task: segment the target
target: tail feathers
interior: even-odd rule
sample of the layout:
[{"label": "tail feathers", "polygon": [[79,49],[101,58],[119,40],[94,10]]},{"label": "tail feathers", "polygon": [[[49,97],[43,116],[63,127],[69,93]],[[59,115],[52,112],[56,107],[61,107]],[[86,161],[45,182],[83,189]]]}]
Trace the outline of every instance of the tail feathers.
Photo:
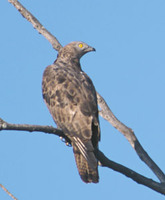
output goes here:
[{"label": "tail feathers", "polygon": [[[96,159],[93,152],[87,152],[88,158],[88,160],[85,159],[83,155],[82,155],[77,147],[78,146],[73,145],[73,150],[77,166],[81,179],[86,183],[92,183],[90,182],[97,183],[99,181],[98,168],[97,160]],[[90,162],[90,157],[92,160],[92,162]]]}]

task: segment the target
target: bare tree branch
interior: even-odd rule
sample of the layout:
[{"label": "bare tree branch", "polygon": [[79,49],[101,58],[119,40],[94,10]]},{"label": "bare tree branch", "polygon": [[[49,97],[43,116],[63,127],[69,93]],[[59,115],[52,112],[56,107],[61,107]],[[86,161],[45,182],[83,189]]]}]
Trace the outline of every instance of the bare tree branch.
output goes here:
[{"label": "bare tree branch", "polygon": [[113,161],[112,161],[105,156],[101,151],[98,151],[98,155],[97,157],[98,159],[101,163],[104,168],[104,166],[112,169],[114,169],[113,170],[121,173],[130,178],[136,182],[140,184],[144,185],[160,193],[165,195],[165,183],[159,183],[142,175],[124,166]]},{"label": "bare tree branch", "polygon": [[[153,172],[158,178],[159,179],[161,183],[158,183],[144,177],[131,170],[128,174],[126,169],[130,170],[129,169],[123,166],[121,171],[117,169],[117,165],[119,168],[119,164],[115,163],[114,162],[107,159],[102,152],[99,151],[98,155],[98,159],[99,159],[103,166],[105,166],[109,167],[109,164],[111,164],[111,168],[122,173],[131,178],[137,182],[147,186],[157,191],[159,191],[153,188],[160,187],[161,187],[160,193],[165,194],[165,190],[164,186],[165,182],[165,175],[152,159],[149,156],[143,148],[139,142],[132,129],[126,126],[117,119],[112,112],[103,98],[97,93],[97,95],[98,103],[101,109],[100,114],[102,117],[108,121],[118,130],[125,136],[140,158]],[[7,0],[12,4],[16,7],[16,8],[38,31],[40,33],[50,42],[55,50],[59,51],[62,46],[54,36],[44,28],[38,20],[25,8],[16,0]],[[2,119],[1,124],[1,129],[4,130],[23,130],[32,132],[33,131],[38,131],[48,133],[52,133],[63,137],[67,140],[62,132],[59,130],[49,126],[43,127],[45,126],[18,125],[5,123]],[[151,186],[147,185],[149,180]],[[114,164],[114,168],[112,167],[112,163]],[[138,177],[137,179],[135,178]]]},{"label": "bare tree branch", "polygon": [[[107,158],[101,151],[97,150],[96,155],[97,159],[100,161],[100,165],[103,167],[107,167],[121,173],[126,176],[130,178],[138,183],[146,186],[162,194],[165,194],[165,184],[160,183],[153,181],[153,180],[141,175],[130,169]],[[68,137],[66,137],[62,131],[58,129],[51,126],[30,125],[26,124],[12,124],[8,123],[1,119],[0,120],[0,131],[3,130],[13,130],[22,131],[35,132],[33,131],[46,133],[53,134],[59,136],[63,138],[67,141],[67,143],[71,144],[71,143]]]},{"label": "bare tree branch", "polygon": [[18,199],[14,197],[1,183],[0,186],[10,197],[11,197],[15,200],[16,200]]},{"label": "bare tree branch", "polygon": [[24,8],[22,4],[21,4],[16,0],[8,0],[9,2],[15,6],[15,7],[22,15],[24,17],[32,24],[34,28],[48,40],[55,50],[59,51],[62,46],[59,42],[56,37],[52,35],[49,31],[45,29],[43,25],[30,13],[26,8]]},{"label": "bare tree branch", "polygon": [[105,119],[114,127],[124,135],[129,142],[140,158],[153,172],[158,178],[161,182],[165,182],[165,175],[162,171],[157,165],[149,156],[145,150],[144,150],[134,133],[132,129],[128,127],[118,120],[112,112],[103,98],[97,92],[97,97],[100,108],[101,108],[100,115]]}]

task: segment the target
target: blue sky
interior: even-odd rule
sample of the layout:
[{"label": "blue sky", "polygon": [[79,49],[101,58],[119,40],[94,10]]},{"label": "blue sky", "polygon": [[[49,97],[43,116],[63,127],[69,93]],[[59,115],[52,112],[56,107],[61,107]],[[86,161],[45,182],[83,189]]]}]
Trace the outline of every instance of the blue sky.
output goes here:
[{"label": "blue sky", "polygon": [[[22,4],[33,13],[48,30],[58,38],[62,45],[75,40],[83,41],[96,48],[96,52],[85,55],[81,61],[83,70],[91,77],[97,90],[105,99],[114,113],[123,123],[132,128],[144,148],[165,173],[165,159],[164,155],[165,147],[164,115],[165,111],[165,94],[164,90],[165,82],[165,0],[141,0],[137,1],[127,0],[104,0],[100,1],[82,0],[31,1],[21,0]],[[141,199],[162,200],[163,196],[143,186],[136,183],[122,175],[109,169],[99,167],[100,184],[84,184],[79,177],[71,148],[67,147],[56,136],[40,133],[32,133],[13,131],[3,131],[0,135],[0,182],[5,186],[20,200],[65,199],[81,200],[88,199],[132,199],[137,200]],[[0,20],[1,24],[0,53],[1,57],[0,62],[0,117],[9,122],[46,125],[55,125],[42,99],[41,90],[41,82],[44,69],[56,59],[57,53],[52,48],[48,41],[29,24],[7,0],[0,2]],[[153,179],[157,180],[150,170],[140,160],[125,138],[106,121],[100,117],[102,137],[101,135],[100,150],[111,159]],[[0,189],[0,199],[7,200],[12,199]]]}]

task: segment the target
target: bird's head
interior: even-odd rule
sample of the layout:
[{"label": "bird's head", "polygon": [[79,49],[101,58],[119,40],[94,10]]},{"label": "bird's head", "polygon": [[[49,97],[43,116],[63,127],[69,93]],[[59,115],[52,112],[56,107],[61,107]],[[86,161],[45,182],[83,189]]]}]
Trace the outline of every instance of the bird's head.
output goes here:
[{"label": "bird's head", "polygon": [[62,48],[61,48],[59,52],[59,56],[64,58],[77,59],[79,60],[83,55],[91,51],[95,51],[95,48],[94,48],[83,42],[77,41],[76,42],[72,42],[68,44]]}]

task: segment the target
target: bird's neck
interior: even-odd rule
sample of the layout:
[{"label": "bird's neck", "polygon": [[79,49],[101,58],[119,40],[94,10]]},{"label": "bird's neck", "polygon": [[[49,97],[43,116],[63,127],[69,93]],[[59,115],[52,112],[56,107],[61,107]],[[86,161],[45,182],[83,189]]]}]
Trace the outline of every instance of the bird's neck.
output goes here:
[{"label": "bird's neck", "polygon": [[67,55],[66,57],[66,53],[65,56],[58,56],[55,62],[57,64],[62,64],[64,66],[72,68],[77,71],[77,70],[81,71],[80,59],[78,58],[76,58],[72,56]]}]

